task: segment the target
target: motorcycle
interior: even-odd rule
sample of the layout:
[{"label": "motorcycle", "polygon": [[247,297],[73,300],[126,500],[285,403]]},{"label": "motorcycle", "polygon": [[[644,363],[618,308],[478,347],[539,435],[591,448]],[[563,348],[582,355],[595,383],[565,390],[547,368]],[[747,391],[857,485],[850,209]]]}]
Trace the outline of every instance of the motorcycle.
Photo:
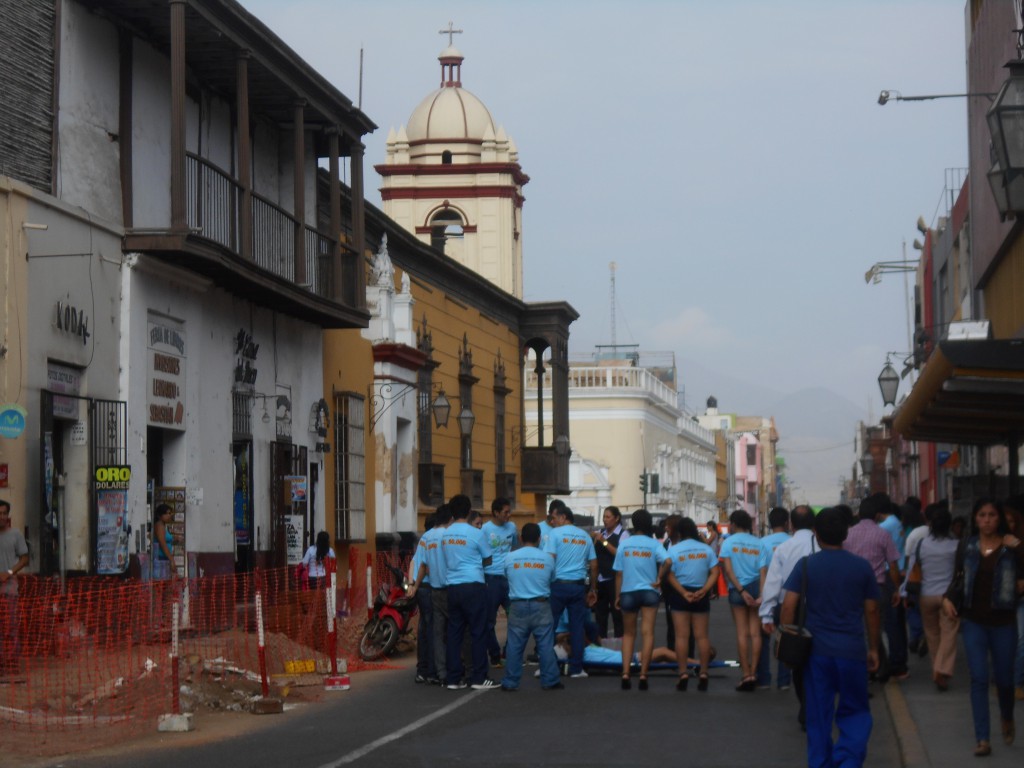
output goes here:
[{"label": "motorcycle", "polygon": [[403,573],[396,567],[387,565],[395,580],[391,583],[383,582],[374,600],[372,616],[364,627],[363,633],[359,644],[359,653],[362,660],[373,661],[390,653],[402,637],[411,631],[411,619],[416,614],[417,600],[406,596],[407,585]]}]

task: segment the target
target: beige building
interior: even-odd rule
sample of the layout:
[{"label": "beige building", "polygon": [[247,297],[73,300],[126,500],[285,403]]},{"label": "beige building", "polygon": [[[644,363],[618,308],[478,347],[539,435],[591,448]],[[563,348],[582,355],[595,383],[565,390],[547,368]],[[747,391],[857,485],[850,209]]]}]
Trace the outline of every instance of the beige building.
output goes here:
[{"label": "beige building", "polygon": [[[671,354],[659,354],[650,366],[643,365],[644,358],[636,351],[629,355],[569,363],[569,421],[571,426],[570,493],[561,497],[576,513],[593,516],[599,523],[603,507],[613,503],[625,512],[645,506],[652,511],[681,512],[701,520],[717,511],[715,470],[716,458],[715,434],[679,409],[675,363]],[[528,402],[536,396],[536,376],[528,373],[525,396]],[[542,433],[533,413],[527,412],[527,436]],[[646,498],[641,486],[641,475],[649,476]],[[550,440],[550,432],[545,425],[542,429]]]}]

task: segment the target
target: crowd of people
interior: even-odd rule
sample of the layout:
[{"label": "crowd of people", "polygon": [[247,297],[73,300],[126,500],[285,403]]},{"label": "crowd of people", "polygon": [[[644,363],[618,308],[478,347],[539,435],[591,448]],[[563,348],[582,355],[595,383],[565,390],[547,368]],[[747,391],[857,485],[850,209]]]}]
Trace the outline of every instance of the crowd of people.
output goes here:
[{"label": "crowd of people", "polygon": [[[589,533],[575,525],[573,512],[560,501],[552,501],[545,520],[515,529],[508,499],[495,499],[489,521],[470,524],[471,502],[458,494],[431,516],[413,558],[413,587],[421,612],[416,682],[462,688],[517,690],[522,682],[524,659],[535,660],[542,690],[562,689],[560,662],[571,680],[588,677],[587,665],[621,667],[621,688],[647,690],[651,663],[677,666],[676,690],[686,691],[693,675],[699,691],[707,691],[713,649],[708,629],[711,600],[724,597],[733,619],[741,678],[735,690],[745,693],[773,687],[797,692],[799,724],[807,731],[809,765],[863,765],[872,726],[868,682],[907,679],[909,654],[928,655],[936,691],[947,692],[953,680],[959,635],[966,655],[977,757],[991,754],[989,680],[995,680],[1002,738],[1008,745],[1015,739],[1014,702],[1024,698],[1024,572],[1022,500],[977,499],[969,519],[955,518],[945,501],[923,507],[914,497],[899,505],[880,492],[862,500],[856,515],[849,507],[772,509],[766,520],[771,533],[755,536],[751,515],[740,509],[729,515],[727,535],[713,519],[702,530],[694,520],[672,514],[657,527],[647,509],[631,513],[628,527],[618,507],[605,508],[601,526]],[[799,629],[813,637],[809,658],[792,669],[772,659],[782,633]],[[668,645],[654,648],[654,628],[660,606],[666,610]],[[495,631],[499,607],[508,615],[504,649]],[[490,678],[491,669],[504,669],[500,681]]]}]

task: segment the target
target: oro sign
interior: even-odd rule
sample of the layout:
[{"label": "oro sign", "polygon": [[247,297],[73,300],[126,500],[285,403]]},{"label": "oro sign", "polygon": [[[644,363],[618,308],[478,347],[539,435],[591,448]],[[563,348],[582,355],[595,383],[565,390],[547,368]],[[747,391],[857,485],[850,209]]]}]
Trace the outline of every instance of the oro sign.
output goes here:
[{"label": "oro sign", "polygon": [[129,482],[131,478],[131,470],[130,466],[102,466],[95,469],[95,481],[99,487],[111,488],[118,487]]}]

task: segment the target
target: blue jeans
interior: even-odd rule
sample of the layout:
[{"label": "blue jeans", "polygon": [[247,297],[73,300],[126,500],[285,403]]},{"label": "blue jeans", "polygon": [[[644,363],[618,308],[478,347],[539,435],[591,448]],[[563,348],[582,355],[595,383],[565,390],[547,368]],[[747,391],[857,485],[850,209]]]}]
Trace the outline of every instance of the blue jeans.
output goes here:
[{"label": "blue jeans", "polygon": [[[803,669],[805,695],[808,768],[860,768],[864,763],[873,722],[870,710],[867,685],[868,679],[866,662],[816,655],[812,653]],[[833,721],[839,732],[838,740],[832,744]]]},{"label": "blue jeans", "polygon": [[924,631],[920,608],[920,597],[916,597],[909,601],[906,610],[906,619],[908,631],[908,642],[921,641],[924,637]]},{"label": "blue jeans", "polygon": [[564,582],[552,582],[551,591],[550,606],[553,620],[557,622],[563,611],[568,610],[570,645],[569,670],[572,675],[583,671],[583,657],[585,633],[584,624],[587,612],[586,600],[587,590],[586,585]]},{"label": "blue jeans", "polygon": [[507,629],[505,674],[501,682],[502,687],[514,689],[519,687],[522,673],[525,647],[530,636],[534,637],[539,657],[542,688],[548,688],[560,682],[557,661],[554,651],[554,623],[548,603],[543,601],[516,600],[511,602]]},{"label": "blue jeans", "polygon": [[976,741],[990,740],[989,693],[989,655],[992,660],[992,677],[996,685],[1001,717],[1005,720],[1012,720],[1014,707],[1013,666],[1017,640],[1016,626],[1012,625],[1000,626],[989,626],[976,623],[964,617],[960,625],[970,676],[970,695]]},{"label": "blue jeans", "polygon": [[416,593],[419,616],[417,631],[417,675],[428,678],[437,678],[437,672],[433,650],[434,643],[433,628],[433,610],[432,591],[428,585],[424,585]]},{"label": "blue jeans", "polygon": [[449,584],[447,591],[448,601],[448,625],[446,654],[447,684],[455,684],[461,681],[464,671],[461,652],[464,634],[468,631],[470,636],[472,668],[469,674],[469,683],[474,684],[482,683],[487,676],[488,666],[485,632],[486,604],[486,588],[483,583],[473,582],[460,584]]},{"label": "blue jeans", "polygon": [[509,589],[507,577],[503,575],[491,574],[485,574],[485,582],[487,593],[486,631],[487,651],[492,660],[500,659],[502,651],[500,644],[498,643],[495,630],[498,608],[503,607],[508,617],[509,611]]},{"label": "blue jeans", "polygon": [[894,607],[891,603],[892,595],[895,589],[890,579],[886,579],[884,583],[880,585],[881,596],[880,601],[880,608],[882,612],[883,627],[887,642],[887,654],[890,671],[894,674],[906,672],[907,668],[907,633],[905,612],[901,604]]},{"label": "blue jeans", "polygon": [[[763,636],[762,641],[761,652],[757,663],[756,674],[758,686],[770,686],[772,681],[771,670],[773,636]],[[777,670],[776,681],[778,687],[789,687],[792,682],[792,671],[784,663],[776,661]],[[773,623],[779,627],[781,606],[776,605],[773,609]]]},{"label": "blue jeans", "polygon": [[1015,662],[1015,685],[1018,687],[1024,687],[1024,598],[1018,602],[1017,613],[1017,644]]}]

